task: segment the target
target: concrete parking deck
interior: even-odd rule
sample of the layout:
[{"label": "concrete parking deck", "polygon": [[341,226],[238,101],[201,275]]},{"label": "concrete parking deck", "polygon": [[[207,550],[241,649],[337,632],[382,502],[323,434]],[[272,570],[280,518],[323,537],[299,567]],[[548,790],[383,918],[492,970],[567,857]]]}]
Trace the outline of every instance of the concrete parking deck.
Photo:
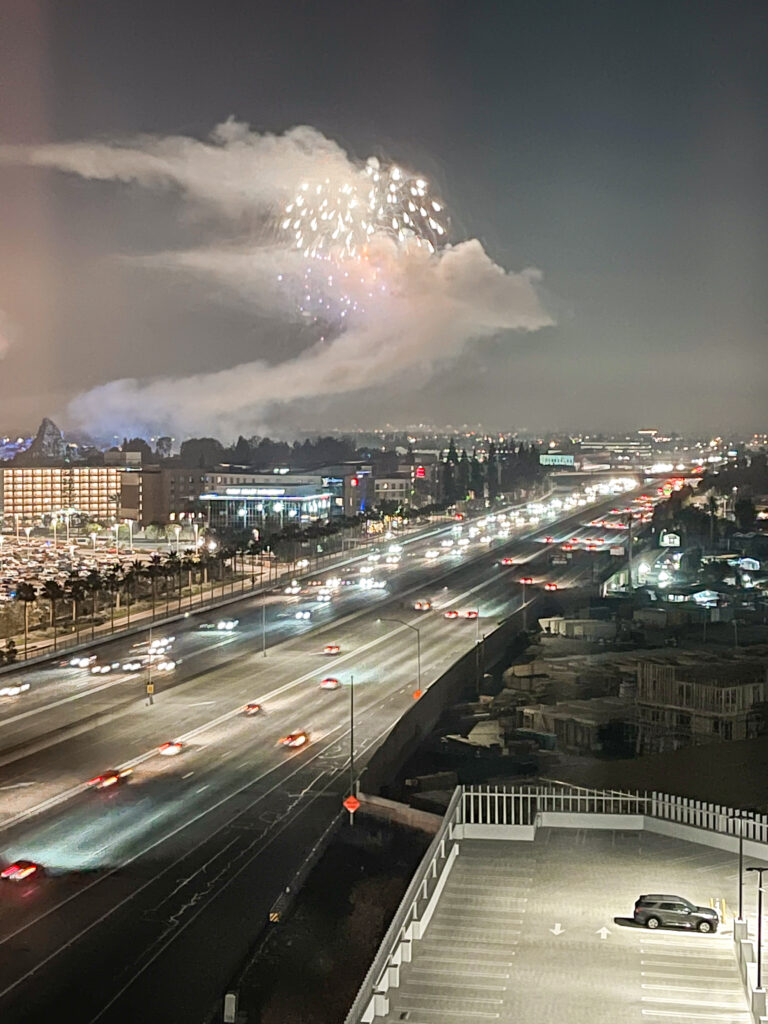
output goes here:
[{"label": "concrete parking deck", "polygon": [[[464,839],[423,939],[413,944],[413,961],[402,965],[399,987],[389,990],[389,1013],[378,1020],[411,1024],[435,1024],[439,1021],[600,1024],[643,1022],[746,1024],[751,1018],[733,950],[732,917],[738,903],[737,862],[730,852],[642,831],[609,831],[539,828],[534,842]],[[678,930],[652,932],[634,925],[631,918],[635,897],[646,892],[670,892],[707,906],[711,900],[725,901],[727,918],[717,935],[700,935]],[[750,888],[745,897],[751,910],[754,894]]]}]

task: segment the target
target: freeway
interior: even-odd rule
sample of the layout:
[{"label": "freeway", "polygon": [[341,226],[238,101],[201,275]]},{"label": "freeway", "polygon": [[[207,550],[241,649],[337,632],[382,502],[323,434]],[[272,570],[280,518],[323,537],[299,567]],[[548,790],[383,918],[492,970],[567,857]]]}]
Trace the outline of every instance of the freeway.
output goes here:
[{"label": "freeway", "polygon": [[[275,898],[334,813],[346,787],[349,751],[349,688],[355,686],[355,760],[361,764],[412,702],[417,673],[414,632],[391,617],[420,628],[423,689],[500,620],[521,608],[520,573],[568,587],[592,571],[590,558],[576,566],[547,567],[545,537],[608,540],[583,520],[606,513],[611,501],[522,531],[492,548],[475,538],[461,556],[434,537],[417,539],[404,550],[400,565],[355,564],[389,583],[383,590],[339,586],[331,603],[318,604],[315,590],[243,602],[236,632],[202,631],[193,620],[177,631],[172,653],[178,667],[163,676],[151,707],[144,697],[144,679],[118,670],[105,676],[61,666],[35,670],[31,689],[0,708],[0,791],[3,796],[0,859],[4,864],[27,857],[46,869],[22,883],[4,883],[0,903],[0,1010],[3,1021],[47,1021],[62,1004],[73,1008],[68,1016],[81,1022],[143,1020],[151,1013],[162,1021],[201,1021],[248,949]],[[134,768],[128,783],[105,790],[88,789],[85,781],[112,766]],[[310,743],[296,750],[279,746],[278,738],[295,729],[308,730]],[[130,658],[130,640],[98,650],[102,663]],[[159,756],[158,746],[169,739],[184,743],[178,757]],[[241,709],[250,700],[263,704],[263,713],[247,717]],[[432,611],[417,614],[411,606],[418,597],[432,601]],[[443,617],[451,609],[480,613],[476,619]],[[320,689],[319,682],[328,674],[340,680],[338,689]],[[336,657],[322,653],[328,642],[341,646]],[[514,566],[499,565],[500,555],[514,556]],[[305,609],[313,612],[310,621],[294,617]],[[268,655],[260,650],[265,626]]]}]

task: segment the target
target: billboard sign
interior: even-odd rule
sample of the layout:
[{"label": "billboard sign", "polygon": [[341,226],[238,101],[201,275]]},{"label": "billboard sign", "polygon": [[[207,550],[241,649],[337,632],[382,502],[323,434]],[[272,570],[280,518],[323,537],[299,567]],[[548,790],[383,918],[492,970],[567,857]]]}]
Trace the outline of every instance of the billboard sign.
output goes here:
[{"label": "billboard sign", "polygon": [[679,534],[663,531],[660,536],[659,542],[660,546],[667,547],[680,547],[681,539]]},{"label": "billboard sign", "polygon": [[552,453],[548,454],[540,454],[539,459],[540,465],[545,466],[560,466],[574,468],[574,454]]}]

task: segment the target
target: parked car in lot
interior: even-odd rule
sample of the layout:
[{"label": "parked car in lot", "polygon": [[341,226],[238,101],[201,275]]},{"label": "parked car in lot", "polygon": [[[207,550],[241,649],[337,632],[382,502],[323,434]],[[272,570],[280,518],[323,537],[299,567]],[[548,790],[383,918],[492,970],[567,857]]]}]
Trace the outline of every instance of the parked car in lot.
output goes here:
[{"label": "parked car in lot", "polygon": [[638,897],[634,909],[634,921],[652,930],[661,927],[680,927],[705,933],[715,932],[719,924],[718,912],[709,907],[698,906],[679,896],[662,894],[649,894]]}]

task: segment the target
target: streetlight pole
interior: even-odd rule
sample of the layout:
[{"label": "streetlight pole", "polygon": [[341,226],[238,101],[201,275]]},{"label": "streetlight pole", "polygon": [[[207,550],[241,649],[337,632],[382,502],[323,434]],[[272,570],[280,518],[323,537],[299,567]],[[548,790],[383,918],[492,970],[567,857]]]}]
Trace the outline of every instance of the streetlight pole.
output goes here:
[{"label": "streetlight pole", "polygon": [[753,808],[744,808],[738,810],[736,814],[729,816],[729,821],[739,821],[739,827],[738,866],[739,884],[738,888],[739,894],[739,907],[738,918],[739,922],[744,921],[743,912],[743,835],[744,831],[743,824],[745,819],[753,819],[756,812]]},{"label": "streetlight pole", "polygon": [[179,553],[179,539],[182,528],[180,524],[176,523],[173,528],[176,538],[176,552],[177,558]]},{"label": "streetlight pole", "polygon": [[527,629],[527,613],[526,590],[526,583],[523,579],[522,583],[523,591],[522,590],[523,620],[523,631],[525,632]]},{"label": "streetlight pole", "polygon": [[262,643],[263,657],[267,657],[266,636],[266,590],[262,585]]},{"label": "streetlight pole", "polygon": [[[351,797],[355,795],[354,755],[354,677],[350,674],[350,784],[349,788]],[[350,824],[354,825],[354,812],[350,810]]]},{"label": "streetlight pole", "polygon": [[763,883],[763,872],[768,871],[768,867],[749,866],[746,870],[752,872],[758,872],[758,890],[757,913],[757,990],[762,990],[761,950],[762,942],[762,905]]}]

